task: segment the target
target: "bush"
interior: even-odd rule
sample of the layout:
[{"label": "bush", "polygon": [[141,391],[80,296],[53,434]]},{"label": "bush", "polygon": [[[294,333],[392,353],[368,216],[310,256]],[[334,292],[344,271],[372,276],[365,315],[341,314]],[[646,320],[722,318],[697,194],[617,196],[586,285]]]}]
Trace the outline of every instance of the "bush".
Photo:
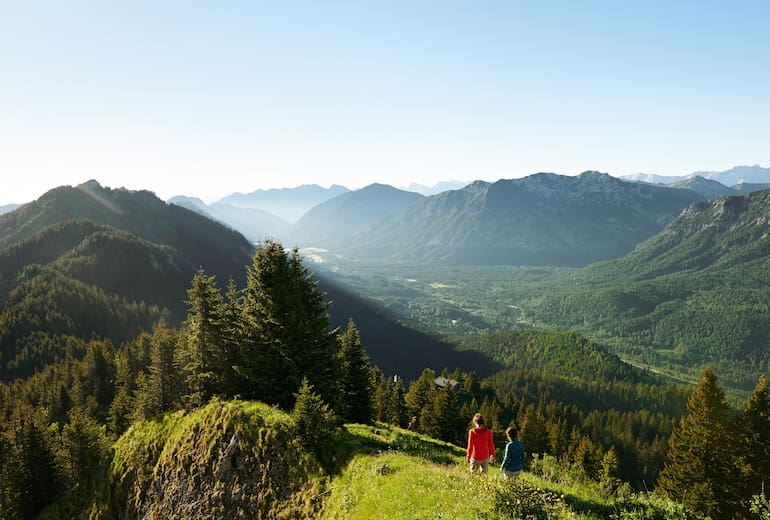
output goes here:
[{"label": "bush", "polygon": [[553,492],[538,488],[520,479],[516,479],[499,486],[495,486],[492,490],[492,512],[504,518],[513,518],[542,519],[551,518],[556,512],[564,507],[563,497]]}]

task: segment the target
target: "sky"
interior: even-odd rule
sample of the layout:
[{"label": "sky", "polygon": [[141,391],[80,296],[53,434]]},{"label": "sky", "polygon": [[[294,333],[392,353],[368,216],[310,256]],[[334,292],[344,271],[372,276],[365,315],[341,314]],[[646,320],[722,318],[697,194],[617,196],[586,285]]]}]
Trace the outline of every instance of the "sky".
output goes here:
[{"label": "sky", "polygon": [[354,190],[377,181],[399,187],[415,182],[428,185],[444,180],[491,180],[517,178],[543,171],[572,175],[592,169],[618,176],[640,172],[682,176],[698,170],[717,171],[745,164],[770,165],[770,1],[492,0],[227,1],[167,0],[66,1],[0,0],[0,204],[27,202],[60,185],[76,185],[93,178],[111,188],[148,189],[165,199],[177,195],[197,196],[210,203],[230,193],[309,184],[340,184]]}]

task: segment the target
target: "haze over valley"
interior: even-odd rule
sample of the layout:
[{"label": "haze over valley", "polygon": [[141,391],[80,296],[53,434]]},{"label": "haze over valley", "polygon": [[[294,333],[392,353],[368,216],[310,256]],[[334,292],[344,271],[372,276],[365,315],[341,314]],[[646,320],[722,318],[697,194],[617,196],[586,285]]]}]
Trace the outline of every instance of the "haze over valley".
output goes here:
[{"label": "haze over valley", "polygon": [[770,105],[767,101],[770,3],[677,1],[421,2],[52,2],[6,2],[0,25],[0,520],[215,518],[353,520],[435,518],[642,520],[770,519]]}]

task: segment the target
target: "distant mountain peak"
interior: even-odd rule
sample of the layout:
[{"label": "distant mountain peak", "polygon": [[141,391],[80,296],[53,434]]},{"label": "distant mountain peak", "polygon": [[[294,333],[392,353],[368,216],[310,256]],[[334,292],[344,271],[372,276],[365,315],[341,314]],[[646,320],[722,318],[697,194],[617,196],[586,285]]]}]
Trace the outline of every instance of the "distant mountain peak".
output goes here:
[{"label": "distant mountain peak", "polygon": [[241,208],[258,209],[269,212],[289,222],[294,222],[313,207],[325,201],[350,191],[343,186],[335,185],[325,189],[316,184],[307,184],[292,188],[284,188],[261,190],[257,190],[250,193],[234,193],[217,201],[225,204]]},{"label": "distant mountain peak", "polygon": [[602,182],[610,180],[617,180],[616,178],[611,176],[607,173],[596,171],[589,170],[581,173],[578,177],[582,180],[586,180],[598,182]]}]

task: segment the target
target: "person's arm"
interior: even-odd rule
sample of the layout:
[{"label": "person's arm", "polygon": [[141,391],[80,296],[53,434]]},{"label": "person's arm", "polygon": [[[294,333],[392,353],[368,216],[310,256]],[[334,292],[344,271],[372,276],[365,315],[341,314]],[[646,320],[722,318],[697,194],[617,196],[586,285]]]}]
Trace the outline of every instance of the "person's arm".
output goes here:
[{"label": "person's arm", "polygon": [[511,454],[510,455],[510,450],[511,446],[509,442],[505,448],[503,461],[502,459],[501,464],[501,469],[503,469],[508,461]]},{"label": "person's arm", "polygon": [[491,458],[495,458],[495,450],[492,432],[489,429],[489,450],[490,456]]},{"label": "person's arm", "polygon": [[470,462],[471,455],[472,451],[472,439],[473,431],[469,429],[468,438],[467,453],[466,458],[466,462]]}]

